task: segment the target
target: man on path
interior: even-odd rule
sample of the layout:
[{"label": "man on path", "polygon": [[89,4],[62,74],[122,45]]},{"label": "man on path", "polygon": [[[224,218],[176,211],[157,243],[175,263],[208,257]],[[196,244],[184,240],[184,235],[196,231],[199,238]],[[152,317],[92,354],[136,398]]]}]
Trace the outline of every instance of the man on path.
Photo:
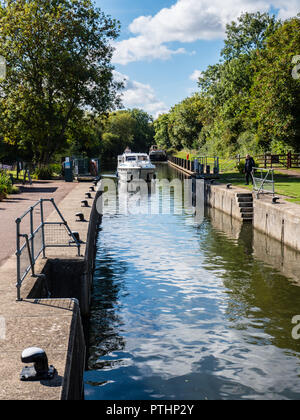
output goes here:
[{"label": "man on path", "polygon": [[249,185],[249,180],[250,178],[253,185],[253,182],[252,171],[255,166],[255,163],[253,158],[248,154],[246,155],[245,168],[246,185]]}]

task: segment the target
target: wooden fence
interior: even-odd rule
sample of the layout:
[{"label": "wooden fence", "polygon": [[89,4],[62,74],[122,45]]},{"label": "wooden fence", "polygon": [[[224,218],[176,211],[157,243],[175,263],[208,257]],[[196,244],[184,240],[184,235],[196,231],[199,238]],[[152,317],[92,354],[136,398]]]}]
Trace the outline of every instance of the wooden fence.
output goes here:
[{"label": "wooden fence", "polygon": [[[254,156],[255,164],[266,169],[271,168],[283,167],[287,169],[296,168],[300,168],[300,154],[296,154],[291,152],[286,153],[288,154],[266,154]],[[239,162],[242,158],[238,156],[237,159]]]}]

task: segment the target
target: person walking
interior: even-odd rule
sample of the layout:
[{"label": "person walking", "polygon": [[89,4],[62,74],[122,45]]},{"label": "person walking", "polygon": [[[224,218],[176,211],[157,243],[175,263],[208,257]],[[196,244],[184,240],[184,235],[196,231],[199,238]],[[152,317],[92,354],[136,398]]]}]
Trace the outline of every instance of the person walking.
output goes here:
[{"label": "person walking", "polygon": [[245,169],[246,185],[249,185],[250,178],[253,185],[253,180],[252,171],[255,166],[255,163],[253,158],[248,154],[246,156],[245,165]]}]

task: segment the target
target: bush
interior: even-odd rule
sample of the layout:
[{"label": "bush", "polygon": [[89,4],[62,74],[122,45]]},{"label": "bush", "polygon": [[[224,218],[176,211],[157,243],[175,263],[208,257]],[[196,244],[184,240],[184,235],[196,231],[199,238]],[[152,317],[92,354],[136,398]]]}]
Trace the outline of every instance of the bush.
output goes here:
[{"label": "bush", "polygon": [[42,180],[48,180],[52,178],[54,172],[52,167],[50,166],[44,166],[46,167],[37,168],[35,171],[34,175],[36,175],[37,179]]},{"label": "bush", "polygon": [[58,163],[56,164],[50,164],[49,167],[52,171],[54,176],[55,175],[60,176],[62,175],[62,165]]},{"label": "bush", "polygon": [[1,171],[0,174],[0,192],[6,196],[6,194],[10,194],[12,192],[12,188],[13,188],[11,179],[9,175],[3,171]]},{"label": "bush", "polygon": [[245,161],[241,161],[236,165],[236,169],[240,172],[239,173],[243,174],[245,169]]},{"label": "bush", "polygon": [[6,199],[6,189],[4,185],[0,184],[0,201],[2,201],[5,197]]}]

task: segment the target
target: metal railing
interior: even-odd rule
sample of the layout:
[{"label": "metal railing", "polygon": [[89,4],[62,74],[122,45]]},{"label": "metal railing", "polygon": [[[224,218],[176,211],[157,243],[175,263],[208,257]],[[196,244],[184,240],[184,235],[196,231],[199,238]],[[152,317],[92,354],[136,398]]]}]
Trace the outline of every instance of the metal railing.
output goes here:
[{"label": "metal railing", "polygon": [[[17,300],[21,301],[21,287],[24,280],[30,271],[33,277],[38,277],[35,272],[35,263],[41,254],[46,258],[46,248],[53,247],[77,247],[78,251],[78,256],[80,256],[80,250],[81,242],[75,232],[72,232],[63,216],[56,205],[54,199],[41,199],[28,209],[20,218],[16,219],[16,241],[17,273]],[[44,203],[51,203],[58,216],[58,221],[48,222],[44,221]],[[35,224],[34,222],[37,215],[38,220]]]},{"label": "metal railing", "polygon": [[186,170],[192,173],[201,175],[204,177],[214,176],[218,177],[220,170],[219,157],[212,157],[200,156],[193,160],[180,158],[175,156],[168,156],[169,161]]},{"label": "metal railing", "polygon": [[[260,194],[270,194],[275,195],[274,171],[274,169],[253,168],[252,173],[253,185],[253,189],[256,193],[256,194],[258,198]],[[260,178],[257,173],[258,171],[260,174]]]}]

